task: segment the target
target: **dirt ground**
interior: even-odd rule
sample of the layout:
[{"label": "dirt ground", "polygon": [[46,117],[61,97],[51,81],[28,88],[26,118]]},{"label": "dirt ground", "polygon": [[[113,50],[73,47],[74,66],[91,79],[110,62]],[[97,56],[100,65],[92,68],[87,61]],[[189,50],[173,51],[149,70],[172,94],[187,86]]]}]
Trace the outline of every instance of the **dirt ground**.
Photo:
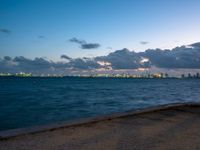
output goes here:
[{"label": "dirt ground", "polygon": [[74,126],[41,132],[39,133],[23,135],[0,140],[0,150],[69,150],[135,150],[162,150],[200,150],[200,107],[195,106],[180,106],[173,108],[168,108],[168,109],[133,115],[127,115],[127,116],[90,123]]}]

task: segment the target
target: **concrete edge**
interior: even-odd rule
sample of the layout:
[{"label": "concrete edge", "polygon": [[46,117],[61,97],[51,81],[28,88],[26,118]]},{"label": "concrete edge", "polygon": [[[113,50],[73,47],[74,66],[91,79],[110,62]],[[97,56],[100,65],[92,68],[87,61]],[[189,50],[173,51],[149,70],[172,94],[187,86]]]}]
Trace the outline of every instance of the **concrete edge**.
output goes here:
[{"label": "concrete edge", "polygon": [[42,125],[24,128],[14,129],[4,131],[0,131],[0,140],[5,140],[15,137],[32,134],[43,132],[45,132],[52,131],[57,129],[73,127],[90,124],[95,123],[102,121],[110,120],[118,118],[128,117],[130,116],[143,114],[155,112],[163,110],[172,109],[180,107],[188,106],[193,107],[200,107],[200,103],[174,103],[172,104],[168,104],[151,107],[142,109],[135,110],[131,110],[124,112],[114,113],[97,117],[93,117],[71,121],[67,121],[59,123],[54,123],[46,125]]}]

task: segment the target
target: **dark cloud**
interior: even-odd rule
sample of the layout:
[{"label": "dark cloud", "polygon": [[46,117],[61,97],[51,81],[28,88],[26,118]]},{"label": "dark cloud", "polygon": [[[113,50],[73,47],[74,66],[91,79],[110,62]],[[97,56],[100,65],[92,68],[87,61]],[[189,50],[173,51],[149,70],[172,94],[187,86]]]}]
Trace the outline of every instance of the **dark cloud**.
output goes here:
[{"label": "dark cloud", "polygon": [[84,49],[96,49],[96,48],[100,47],[100,44],[96,43],[88,43],[86,44],[81,44],[81,48]]},{"label": "dark cloud", "polygon": [[140,54],[148,58],[151,62],[151,64],[161,68],[200,68],[200,45],[196,44],[192,48],[190,44],[189,48],[188,46],[185,46],[177,47],[171,50],[152,49],[146,50],[146,51]]},{"label": "dark cloud", "polygon": [[51,73],[51,74],[55,73],[62,74],[67,71],[64,70],[69,66],[65,63],[56,62],[50,61],[40,57],[41,58],[29,59],[22,56],[12,58],[7,56],[2,59],[0,59],[0,72],[7,72],[12,73],[25,72],[30,73],[28,72],[35,74],[46,74]]},{"label": "dark cloud", "polygon": [[110,53],[110,54],[106,56],[96,57],[95,59],[98,61],[103,61],[111,63],[112,68],[115,69],[135,69],[143,66],[140,63],[141,58],[137,53],[129,51],[128,49],[124,48],[125,49],[114,51],[116,52]]},{"label": "dark cloud", "polygon": [[8,72],[12,73],[21,72],[30,72],[36,74],[45,74],[50,73],[55,74],[66,74],[71,72],[74,70],[94,70],[104,68],[112,68],[113,70],[128,69],[147,68],[154,67],[170,69],[200,69],[200,43],[195,43],[190,45],[177,47],[171,50],[149,49],[143,52],[138,52],[130,51],[125,48],[121,50],[118,50],[109,54],[105,56],[101,56],[92,58],[82,57],[84,58],[77,58],[73,59],[66,55],[61,55],[61,58],[69,61],[61,62],[55,62],[42,57],[38,57],[34,59],[29,59],[22,56],[11,58],[13,57],[6,56],[0,59],[0,72]]},{"label": "dark cloud", "polygon": [[126,49],[116,51],[106,56],[96,57],[95,59],[97,60],[110,62],[113,69],[133,69],[143,67],[145,67],[143,68],[155,66],[161,68],[183,68],[200,69],[200,43],[196,43],[186,46],[177,47],[171,50],[151,49],[149,49],[144,52],[139,52],[137,53],[133,51],[130,51]]},{"label": "dark cloud", "polygon": [[140,44],[145,45],[149,43],[150,42],[145,41],[141,41]]},{"label": "dark cloud", "polygon": [[8,34],[11,33],[11,30],[3,28],[0,28],[0,32]]},{"label": "dark cloud", "polygon": [[75,43],[76,43],[80,45],[82,49],[95,49],[100,47],[101,45],[97,43],[87,43],[86,41],[77,39],[78,38],[73,38],[68,41]]},{"label": "dark cloud", "polygon": [[62,60],[63,59],[71,60],[73,59],[68,56],[66,55],[61,55]]},{"label": "dark cloud", "polygon": [[97,62],[92,59],[86,58],[88,59],[83,58],[85,59],[79,58],[73,59],[65,55],[63,55],[60,57],[71,61],[67,62],[56,62],[39,57],[38,59],[37,57],[34,59],[29,59],[22,56],[20,56],[12,58],[8,56],[6,56],[3,58],[1,59],[0,57],[0,72],[11,73],[16,73],[21,72],[32,73],[36,75],[46,74],[61,74],[65,75],[70,72],[74,70],[87,70],[96,69],[100,66]]},{"label": "dark cloud", "polygon": [[200,42],[196,42],[198,43],[194,43],[188,46],[191,46],[195,48],[200,48]]},{"label": "dark cloud", "polygon": [[12,60],[12,58],[8,56],[5,56],[4,59],[8,61]]},{"label": "dark cloud", "polygon": [[38,38],[41,39],[45,38],[45,36],[43,35],[39,35]]},{"label": "dark cloud", "polygon": [[73,42],[79,44],[85,44],[87,43],[83,40],[80,40],[74,37],[74,38],[68,40],[71,42]]},{"label": "dark cloud", "polygon": [[100,66],[96,61],[92,59],[88,59],[76,58],[77,59],[73,59],[73,60],[69,62],[69,66],[73,67],[71,68],[80,69],[85,69],[87,70],[90,69],[88,70],[93,69],[98,69]]}]

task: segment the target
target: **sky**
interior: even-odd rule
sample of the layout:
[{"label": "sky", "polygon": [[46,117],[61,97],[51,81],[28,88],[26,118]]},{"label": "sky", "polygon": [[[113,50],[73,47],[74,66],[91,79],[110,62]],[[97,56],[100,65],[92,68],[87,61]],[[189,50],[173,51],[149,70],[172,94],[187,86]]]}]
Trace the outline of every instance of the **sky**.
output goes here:
[{"label": "sky", "polygon": [[112,0],[0,0],[0,57],[9,56],[13,57],[18,56],[23,56],[32,59],[36,57],[46,57],[52,60],[59,60],[61,55],[66,55],[73,58],[84,57],[93,57],[107,55],[112,52],[125,48],[139,52],[152,48],[171,49],[177,46],[192,44],[200,41],[200,0]]}]

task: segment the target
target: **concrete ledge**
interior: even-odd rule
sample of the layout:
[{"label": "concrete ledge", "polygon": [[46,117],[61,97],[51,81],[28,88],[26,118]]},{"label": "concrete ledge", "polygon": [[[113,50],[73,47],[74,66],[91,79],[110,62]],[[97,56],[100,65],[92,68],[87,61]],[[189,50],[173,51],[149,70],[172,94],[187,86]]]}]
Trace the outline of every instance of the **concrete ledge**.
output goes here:
[{"label": "concrete ledge", "polygon": [[174,103],[172,104],[162,105],[154,107],[150,107],[145,109],[133,110],[128,111],[119,113],[115,113],[98,117],[94,117],[83,119],[81,119],[73,121],[69,121],[60,123],[56,123],[47,125],[43,125],[25,128],[14,129],[0,132],[0,140],[5,140],[14,137],[25,135],[33,134],[43,132],[51,131],[63,128],[66,128],[78,126],[95,123],[97,122],[119,118],[127,117],[136,115],[148,113],[155,112],[163,110],[173,109],[186,106],[195,107],[200,107],[200,103]]}]

